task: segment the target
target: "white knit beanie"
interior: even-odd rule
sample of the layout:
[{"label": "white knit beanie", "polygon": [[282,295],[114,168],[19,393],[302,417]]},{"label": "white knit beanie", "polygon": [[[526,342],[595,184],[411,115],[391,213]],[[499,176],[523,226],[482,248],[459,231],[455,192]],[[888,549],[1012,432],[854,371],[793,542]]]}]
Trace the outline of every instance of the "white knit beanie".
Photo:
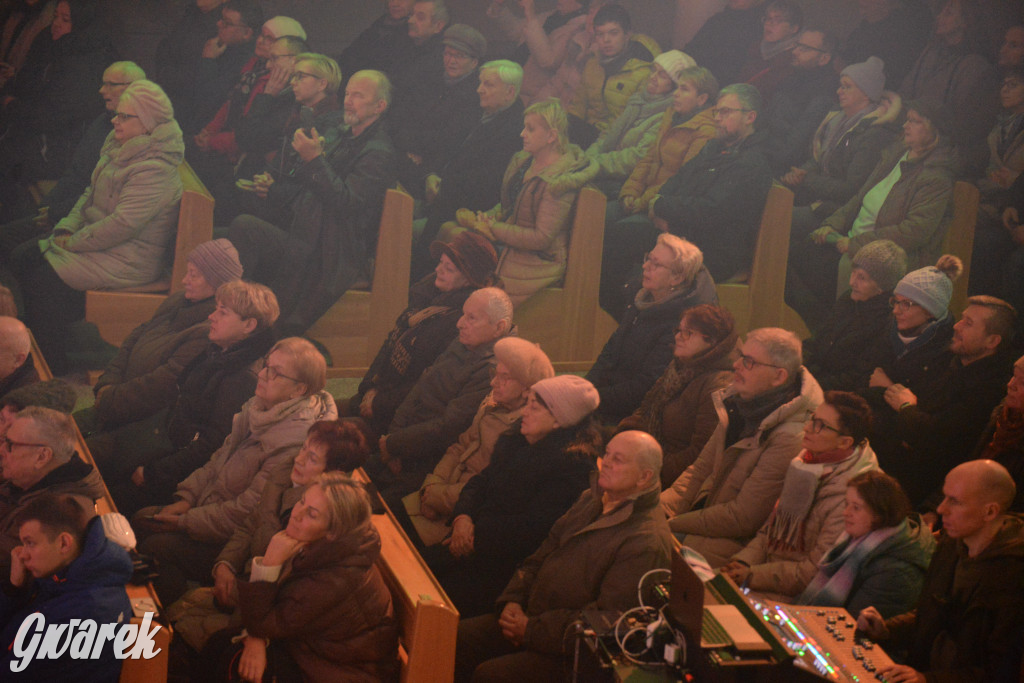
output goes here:
[{"label": "white knit beanie", "polygon": [[307,40],[307,35],[301,24],[295,19],[285,16],[276,16],[264,22],[263,27],[269,29],[276,39],[287,36],[292,36]]},{"label": "white knit beanie", "polygon": [[160,86],[149,80],[142,79],[130,83],[121,96],[121,101],[130,103],[143,126],[148,132],[152,132],[157,125],[169,122],[174,119],[174,110],[171,102]]},{"label": "white knit beanie", "polygon": [[674,83],[678,86],[680,76],[685,69],[697,66],[696,61],[688,55],[678,50],[670,50],[660,54],[654,58],[653,62],[663,68]]}]

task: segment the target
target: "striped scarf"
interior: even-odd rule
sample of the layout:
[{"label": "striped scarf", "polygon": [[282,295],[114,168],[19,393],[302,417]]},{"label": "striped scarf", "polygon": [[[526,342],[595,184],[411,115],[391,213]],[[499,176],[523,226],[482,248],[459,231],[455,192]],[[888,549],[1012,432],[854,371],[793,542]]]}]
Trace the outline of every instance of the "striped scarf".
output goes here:
[{"label": "striped scarf", "polygon": [[796,601],[797,604],[826,606],[845,606],[857,576],[865,560],[874,553],[883,542],[896,534],[909,534],[909,522],[905,519],[897,526],[877,529],[857,539],[851,539],[845,531],[819,563],[819,571]]}]

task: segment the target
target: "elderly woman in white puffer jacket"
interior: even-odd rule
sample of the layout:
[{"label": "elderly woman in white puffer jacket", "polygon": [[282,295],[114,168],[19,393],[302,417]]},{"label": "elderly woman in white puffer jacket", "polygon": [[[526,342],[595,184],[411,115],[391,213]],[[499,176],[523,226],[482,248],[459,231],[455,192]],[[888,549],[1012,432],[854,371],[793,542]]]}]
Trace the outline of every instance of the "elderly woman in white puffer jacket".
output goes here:
[{"label": "elderly woman in white puffer jacket", "polygon": [[25,320],[34,332],[51,367],[59,374],[66,369],[64,342],[66,326],[84,315],[84,291],[90,289],[118,289],[145,285],[160,278],[166,263],[166,254],[175,232],[182,189],[178,168],[184,157],[184,143],[170,101],[160,87],[149,80],[134,81],[121,95],[113,120],[114,129],[106,139],[90,184],[67,217],[60,221],[46,238],[28,241],[12,251],[11,264],[23,292]]}]

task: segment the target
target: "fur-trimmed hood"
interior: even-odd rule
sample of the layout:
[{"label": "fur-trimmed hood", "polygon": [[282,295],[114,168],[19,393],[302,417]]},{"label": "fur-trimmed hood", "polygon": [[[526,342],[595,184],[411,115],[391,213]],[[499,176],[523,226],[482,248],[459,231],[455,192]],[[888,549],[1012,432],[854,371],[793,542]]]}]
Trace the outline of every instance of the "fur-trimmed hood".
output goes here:
[{"label": "fur-trimmed hood", "polygon": [[[846,137],[855,132],[871,126],[889,126],[896,127],[903,110],[902,97],[897,93],[888,90],[883,92],[879,104],[849,131],[841,137]],[[812,143],[812,156],[815,160],[820,161],[823,153],[822,144],[824,137],[824,132],[832,121],[843,114],[841,108],[829,112],[823,120],[815,134]],[[837,141],[837,146],[841,143]]]},{"label": "fur-trimmed hood", "polygon": [[[569,192],[578,190],[597,176],[599,165],[596,161],[585,156],[583,150],[575,144],[569,144],[567,150],[561,158],[540,172],[537,177],[546,182],[552,194],[557,196]],[[510,178],[524,165],[530,162],[532,155],[525,151],[520,151],[514,155],[506,171],[502,186],[507,185]]]}]

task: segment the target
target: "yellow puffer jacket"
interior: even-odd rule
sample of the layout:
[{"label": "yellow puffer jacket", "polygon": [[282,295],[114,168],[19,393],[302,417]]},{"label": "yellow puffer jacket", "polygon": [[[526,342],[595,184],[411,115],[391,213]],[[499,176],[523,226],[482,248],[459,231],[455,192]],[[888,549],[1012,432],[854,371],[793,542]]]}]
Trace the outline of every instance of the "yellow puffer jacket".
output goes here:
[{"label": "yellow puffer jacket", "polygon": [[592,55],[585,63],[581,82],[568,111],[603,131],[622,113],[628,100],[639,88],[644,87],[651,72],[651,60],[661,52],[656,40],[644,35],[634,33],[626,49],[630,56],[616,73],[607,75],[598,55]]}]

